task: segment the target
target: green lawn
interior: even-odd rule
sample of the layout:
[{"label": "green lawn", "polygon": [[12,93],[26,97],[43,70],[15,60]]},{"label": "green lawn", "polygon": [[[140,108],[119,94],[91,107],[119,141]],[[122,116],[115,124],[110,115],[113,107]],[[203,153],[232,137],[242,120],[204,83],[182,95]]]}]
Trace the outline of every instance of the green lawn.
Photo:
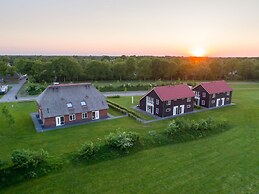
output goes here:
[{"label": "green lawn", "polygon": [[154,120],[154,117],[148,115],[140,112],[133,108],[131,107],[136,106],[137,106],[141,97],[142,96],[134,96],[133,101],[133,105],[132,102],[132,97],[130,96],[123,96],[125,97],[115,98],[108,98],[109,100],[125,107],[135,112],[141,116],[144,120]]},{"label": "green lawn", "polygon": [[[233,84],[236,89],[234,93],[234,102],[236,106],[187,115],[186,118],[196,119],[210,116],[229,121],[231,128],[227,131],[216,135],[193,141],[157,147],[151,147],[144,150],[133,152],[126,156],[91,164],[68,164],[58,172],[54,172],[46,176],[17,184],[0,192],[5,193],[117,193],[231,193],[259,193],[259,187],[259,93],[259,86],[252,84],[241,85]],[[29,113],[37,110],[34,102],[16,103],[0,104],[0,109],[3,105],[7,105],[17,120],[11,129],[1,115],[0,120],[0,142],[1,152],[0,159],[10,161],[10,154],[13,149],[24,148],[36,149],[43,148],[49,151],[53,156],[60,156],[75,150],[86,140],[103,141],[103,136],[118,128],[137,131],[143,136],[150,130],[162,131],[168,124],[168,120],[143,125],[130,118],[125,118],[107,121],[42,133],[35,133]],[[126,107],[131,103],[127,99],[119,98],[125,101]]]}]

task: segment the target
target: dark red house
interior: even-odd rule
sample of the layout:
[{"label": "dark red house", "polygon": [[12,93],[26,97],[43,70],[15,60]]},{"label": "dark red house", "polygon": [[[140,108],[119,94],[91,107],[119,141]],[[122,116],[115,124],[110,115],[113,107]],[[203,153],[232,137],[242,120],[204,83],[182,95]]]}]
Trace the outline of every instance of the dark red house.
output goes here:
[{"label": "dark red house", "polygon": [[197,106],[201,106],[209,108],[212,107],[224,106],[225,105],[231,104],[232,95],[233,89],[228,85],[226,81],[214,81],[210,82],[203,82],[195,87],[194,86],[193,90],[195,94],[195,103]]},{"label": "dark red house", "polygon": [[156,115],[160,117],[164,117],[182,114],[184,113],[191,112],[194,110],[194,96],[195,96],[192,90],[186,85],[176,85],[174,86],[166,86],[156,87],[154,88],[141,98],[139,102],[139,108],[151,114]]},{"label": "dark red house", "polygon": [[45,128],[62,126],[63,125],[76,123],[80,122],[84,122],[106,118],[107,116],[108,105],[107,105],[105,97],[90,83],[81,83],[79,84],[65,84],[51,85],[46,88],[43,92],[37,99],[39,118]]}]

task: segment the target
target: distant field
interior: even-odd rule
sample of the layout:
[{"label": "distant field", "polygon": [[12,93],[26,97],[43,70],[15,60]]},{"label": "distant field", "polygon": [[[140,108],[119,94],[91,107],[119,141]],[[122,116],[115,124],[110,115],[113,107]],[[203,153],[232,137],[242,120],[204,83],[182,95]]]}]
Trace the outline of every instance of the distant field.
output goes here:
[{"label": "distant field", "polygon": [[[0,193],[82,193],[186,193],[216,193],[259,193],[259,129],[259,84],[232,84],[235,90],[233,97],[234,106],[188,115],[184,118],[196,119],[210,117],[228,120],[231,127],[228,131],[212,136],[189,142],[156,147],[148,147],[144,150],[133,152],[125,156],[92,164],[67,164],[61,171],[39,178],[17,184],[0,191]],[[42,133],[35,132],[29,113],[36,111],[36,104],[32,101],[22,103],[8,103],[0,104],[0,110],[4,105],[9,108],[15,119],[14,127],[10,127],[3,116],[0,116],[0,142],[1,152],[0,159],[10,162],[10,154],[14,149],[23,148],[37,149],[43,148],[49,151],[51,155],[60,156],[75,150],[86,140],[99,141],[104,141],[103,137],[110,132],[119,128],[139,132],[141,136],[147,135],[149,130],[163,131],[168,124],[169,120],[161,121],[144,125],[130,118],[124,118],[68,128]],[[131,107],[131,99],[126,97],[115,99],[126,106]],[[135,104],[139,97],[135,97]]]}]

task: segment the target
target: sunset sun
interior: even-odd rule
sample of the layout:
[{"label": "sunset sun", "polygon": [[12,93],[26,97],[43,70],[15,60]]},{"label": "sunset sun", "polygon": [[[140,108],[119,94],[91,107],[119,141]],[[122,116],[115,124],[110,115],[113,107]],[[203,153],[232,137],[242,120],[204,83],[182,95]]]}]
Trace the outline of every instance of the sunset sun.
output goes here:
[{"label": "sunset sun", "polygon": [[197,49],[193,49],[191,52],[192,56],[198,57],[202,57],[206,55],[204,54],[206,54],[205,49],[201,48],[195,48]]}]

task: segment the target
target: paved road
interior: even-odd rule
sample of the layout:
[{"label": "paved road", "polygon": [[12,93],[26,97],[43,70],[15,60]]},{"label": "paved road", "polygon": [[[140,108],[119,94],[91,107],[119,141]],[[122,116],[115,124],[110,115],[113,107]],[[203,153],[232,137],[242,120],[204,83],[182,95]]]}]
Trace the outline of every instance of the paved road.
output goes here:
[{"label": "paved road", "polygon": [[[0,103],[3,102],[10,102],[27,101],[32,101],[36,100],[37,96],[17,97],[19,98],[17,99],[15,99],[15,94],[16,96],[22,86],[25,82],[22,80],[23,82],[18,83],[20,84],[15,84],[9,85],[13,87],[11,90],[0,99]],[[119,92],[103,92],[104,96],[108,97],[109,96],[113,96],[117,95],[124,96],[140,96],[144,95],[147,91],[133,91],[121,92],[117,91]]]},{"label": "paved road", "polygon": [[19,91],[26,81],[26,79],[22,79],[24,80],[20,80],[18,84],[9,84],[9,86],[12,86],[11,90],[8,91],[0,100],[0,102],[11,102],[16,101],[15,97]]}]

